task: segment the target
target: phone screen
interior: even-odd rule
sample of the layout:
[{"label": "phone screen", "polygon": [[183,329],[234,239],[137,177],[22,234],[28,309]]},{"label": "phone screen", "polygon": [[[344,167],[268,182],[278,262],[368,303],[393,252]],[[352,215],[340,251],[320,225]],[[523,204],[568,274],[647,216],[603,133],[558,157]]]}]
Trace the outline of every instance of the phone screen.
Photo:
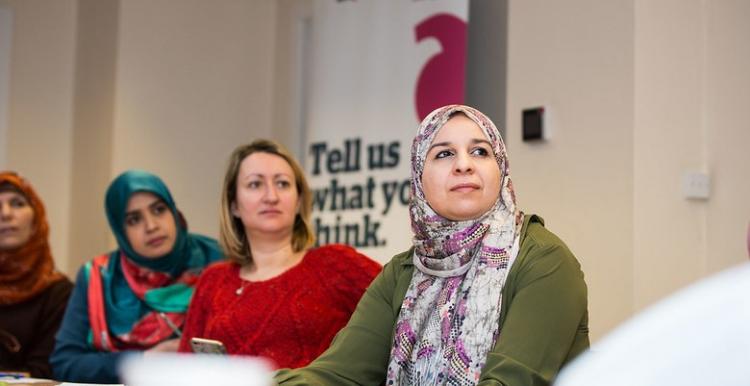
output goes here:
[{"label": "phone screen", "polygon": [[193,337],[190,342],[192,349],[194,353],[219,354],[226,354],[226,349],[222,342],[216,340],[201,338],[197,338]]}]

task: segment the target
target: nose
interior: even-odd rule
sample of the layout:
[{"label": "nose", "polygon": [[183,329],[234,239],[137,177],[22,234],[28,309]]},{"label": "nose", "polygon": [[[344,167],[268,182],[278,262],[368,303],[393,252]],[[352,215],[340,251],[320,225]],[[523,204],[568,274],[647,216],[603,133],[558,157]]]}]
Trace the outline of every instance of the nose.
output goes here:
[{"label": "nose", "polygon": [[265,193],[263,197],[264,202],[269,203],[274,203],[278,202],[279,199],[277,190],[274,184],[267,184],[267,189],[266,187]]},{"label": "nose", "polygon": [[459,152],[455,158],[453,171],[457,174],[461,174],[472,173],[474,169],[473,160],[469,154],[464,152]]},{"label": "nose", "polygon": [[159,224],[157,220],[154,216],[149,213],[144,216],[144,220],[146,227],[146,231],[148,232],[152,232],[158,229],[159,228]]},{"label": "nose", "polygon": [[7,203],[0,203],[0,218],[4,220],[10,219],[12,216],[12,210],[11,206]]}]

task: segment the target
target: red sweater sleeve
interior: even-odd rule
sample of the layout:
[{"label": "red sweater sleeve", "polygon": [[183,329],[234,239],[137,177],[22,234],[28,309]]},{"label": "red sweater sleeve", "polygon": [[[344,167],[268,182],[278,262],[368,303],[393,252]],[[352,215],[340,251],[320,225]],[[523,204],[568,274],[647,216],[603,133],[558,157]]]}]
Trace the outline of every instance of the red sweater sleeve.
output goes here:
[{"label": "red sweater sleeve", "polygon": [[196,286],[192,297],[183,329],[178,352],[184,352],[191,353],[190,339],[193,337],[200,337],[204,336],[205,327],[210,313],[209,308],[210,296],[215,290],[213,284],[219,282],[223,272],[227,270],[227,263],[217,263],[207,269],[202,273]]},{"label": "red sweater sleeve", "polygon": [[373,280],[382,269],[382,267],[379,263],[360,253],[350,246],[337,244],[324,247],[331,250],[327,253],[337,256],[329,261],[333,262],[329,268],[334,271],[330,277],[338,277],[339,280],[334,281],[333,285],[336,294],[341,297],[342,304],[351,314],[355,309],[357,304],[367,288]]}]

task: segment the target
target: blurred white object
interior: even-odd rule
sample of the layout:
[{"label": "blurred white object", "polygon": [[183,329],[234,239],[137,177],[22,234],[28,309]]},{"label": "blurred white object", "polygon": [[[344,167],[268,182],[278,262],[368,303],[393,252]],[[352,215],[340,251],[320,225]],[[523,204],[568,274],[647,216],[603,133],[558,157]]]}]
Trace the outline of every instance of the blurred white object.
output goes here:
[{"label": "blurred white object", "polygon": [[0,375],[0,381],[2,384],[13,385],[29,385],[38,384],[43,385],[72,386],[126,386],[122,384],[100,384],[78,383],[65,382],[59,383],[55,381],[48,379],[37,378],[23,377],[12,377],[4,376]]},{"label": "blurred white object", "polygon": [[165,353],[146,356],[140,355],[133,355],[124,360],[119,372],[127,386],[152,386],[175,385],[188,386],[199,385],[254,386],[269,386],[274,384],[272,379],[273,371],[267,361],[257,358],[234,356],[200,355]]},{"label": "blurred white object", "polygon": [[750,263],[746,263],[694,284],[646,310],[616,329],[562,371],[556,382],[555,386],[664,386],[675,385],[686,386],[699,385],[750,386]]}]

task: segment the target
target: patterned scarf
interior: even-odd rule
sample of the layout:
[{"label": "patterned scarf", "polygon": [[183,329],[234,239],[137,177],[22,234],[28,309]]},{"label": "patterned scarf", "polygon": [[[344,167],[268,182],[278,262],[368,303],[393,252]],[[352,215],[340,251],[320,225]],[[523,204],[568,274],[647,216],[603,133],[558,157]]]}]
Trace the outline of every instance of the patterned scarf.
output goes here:
[{"label": "patterned scarf", "polygon": [[[410,215],[414,239],[414,264],[416,268],[400,310],[387,372],[387,385],[476,385],[489,352],[500,337],[499,320],[502,299],[501,294],[508,272],[518,252],[518,243],[523,214],[517,209],[504,144],[495,125],[484,114],[468,106],[450,105],[438,109],[429,114],[420,125],[412,146],[412,167]],[[501,173],[500,189],[496,203],[490,210],[477,219],[462,221],[451,221],[435,213],[426,201],[423,190],[422,175],[428,150],[440,128],[456,113],[462,113],[478,124],[491,144]]]},{"label": "patterned scarf", "polygon": [[54,264],[48,241],[49,227],[46,216],[44,205],[28,182],[14,172],[1,172],[0,177],[0,185],[9,184],[27,199],[34,213],[33,225],[34,231],[27,243],[16,250],[0,251],[0,305],[8,305],[20,303],[29,299],[42,292],[56,281],[64,279],[63,275],[55,270]]},{"label": "patterned scarf", "polygon": [[[187,232],[187,226],[176,206],[168,189],[159,177],[144,171],[132,170],[119,175],[112,183],[106,192],[106,209],[110,226],[117,240],[119,249],[96,258],[85,266],[89,283],[88,290],[89,315],[92,331],[90,343],[99,350],[116,351],[122,349],[145,349],[173,336],[179,335],[193,290],[201,271],[209,264],[220,259],[222,255],[216,241],[207,237]],[[129,199],[135,192],[150,192],[160,198],[170,209],[177,223],[177,237],[172,251],[167,255],[154,259],[140,256],[132,248],[125,233],[125,214]]]}]

